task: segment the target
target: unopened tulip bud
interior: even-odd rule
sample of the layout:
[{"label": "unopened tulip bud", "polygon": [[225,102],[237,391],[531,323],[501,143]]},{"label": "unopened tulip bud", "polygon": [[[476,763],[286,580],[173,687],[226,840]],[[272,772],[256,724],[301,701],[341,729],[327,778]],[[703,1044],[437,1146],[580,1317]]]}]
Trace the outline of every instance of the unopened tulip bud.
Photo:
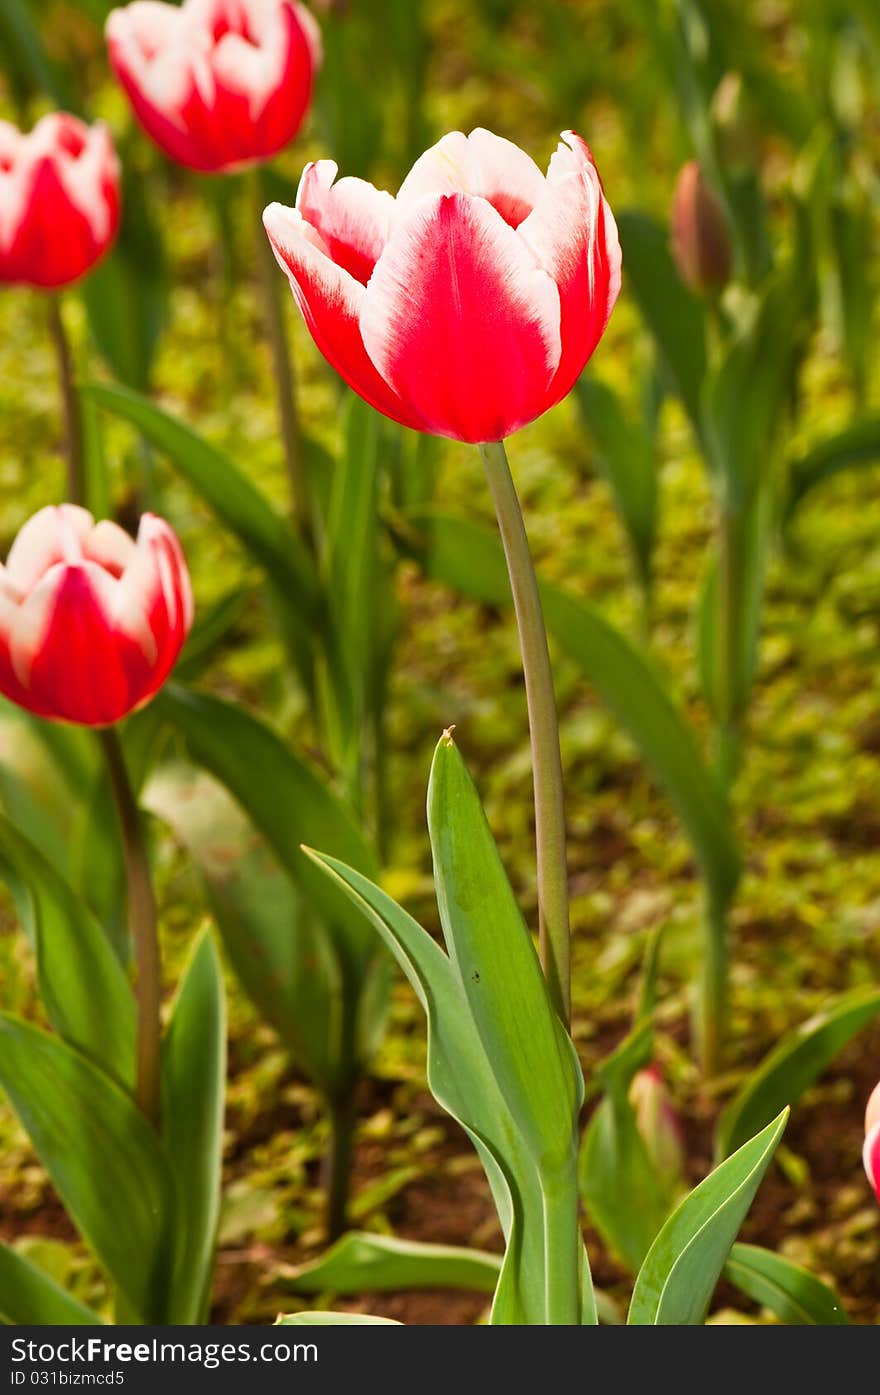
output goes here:
[{"label": "unopened tulip bud", "polygon": [[684,1138],[679,1118],[671,1102],[660,1071],[653,1065],[641,1070],[636,1074],[630,1087],[629,1098],[635,1113],[638,1129],[655,1170],[664,1181],[671,1185],[681,1179],[685,1162]]},{"label": "unopened tulip bud", "polygon": [[880,1083],[874,1089],[868,1101],[865,1116],[865,1140],[863,1154],[863,1160],[866,1173],[879,1201],[880,1199]]},{"label": "unopened tulip bud", "polygon": [[732,247],[725,213],[720,200],[706,180],[698,163],[691,160],[680,172],[674,193],[671,217],[671,244],[673,256],[682,281],[697,294],[706,295],[721,290],[730,279],[732,267]]}]

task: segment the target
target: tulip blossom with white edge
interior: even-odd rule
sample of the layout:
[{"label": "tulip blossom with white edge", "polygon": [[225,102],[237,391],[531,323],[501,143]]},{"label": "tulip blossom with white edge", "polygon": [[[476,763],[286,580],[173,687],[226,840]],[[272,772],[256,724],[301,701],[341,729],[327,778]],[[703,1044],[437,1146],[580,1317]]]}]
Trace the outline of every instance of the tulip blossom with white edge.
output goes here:
[{"label": "tulip blossom with white edge", "polygon": [[136,541],[111,520],[96,523],[87,509],[67,504],[40,510],[23,526],[13,543],[5,567],[0,566],[0,691],[15,703],[42,717],[97,727],[114,724],[152,697],[169,675],[192,624],[193,600],[188,570],[179,541],[168,523],[149,513],[142,517]]},{"label": "tulip blossom with white edge", "polygon": [[589,148],[574,132],[564,133],[545,176],[526,152],[488,131],[479,128],[468,135],[453,131],[418,159],[395,198],[358,178],[336,179],[337,166],[327,159],[306,166],[293,209],[274,202],[264,212],[265,229],[318,349],[357,393],[390,418],[421,431],[474,443],[497,442],[536,418],[566,396],[599,342],[619,292],[622,262],[616,227]]},{"label": "tulip blossom with white edge", "polygon": [[863,1153],[863,1160],[866,1173],[878,1199],[880,1202],[880,1083],[874,1089],[868,1101],[865,1117],[865,1139]]},{"label": "tulip blossom with white edge", "polygon": [[29,133],[23,133],[10,123],[0,120],[0,281],[54,290],[78,281],[109,249],[117,233],[120,213],[119,166],[108,128],[101,122],[89,126],[67,113],[53,113],[43,117]]},{"label": "tulip blossom with white edge", "polygon": [[684,1136],[680,1119],[671,1101],[660,1069],[654,1064],[637,1071],[630,1086],[629,1099],[635,1113],[637,1126],[651,1161],[660,1177],[670,1186],[681,1180],[685,1164]]},{"label": "tulip blossom with white edge", "polygon": [[173,161],[204,172],[228,171],[272,158],[295,137],[310,106],[315,74],[321,59],[320,32],[310,12],[295,0],[188,0],[181,6],[156,0],[136,0],[126,7],[112,11],[105,23],[110,61],[143,129]]}]

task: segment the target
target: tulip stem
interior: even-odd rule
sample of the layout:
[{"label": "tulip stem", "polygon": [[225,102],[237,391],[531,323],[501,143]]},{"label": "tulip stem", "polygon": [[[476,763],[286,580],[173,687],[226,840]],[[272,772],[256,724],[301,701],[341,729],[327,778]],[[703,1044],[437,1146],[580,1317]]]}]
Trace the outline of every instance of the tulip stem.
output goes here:
[{"label": "tulip stem", "polygon": [[67,486],[66,497],[70,502],[82,505],[86,503],[86,488],[82,425],[79,402],[74,382],[73,356],[64,323],[59,295],[51,292],[48,296],[48,324],[55,351],[64,418],[64,447],[67,470]]},{"label": "tulip stem", "polygon": [[537,854],[540,954],[552,1001],[566,1027],[570,1019],[570,939],[563,779],[552,671],[538,586],[522,514],[502,441],[479,446],[491,492],[507,563],[519,634],[528,710],[533,773]]},{"label": "tulip stem", "polygon": [[324,1185],[326,1201],[326,1243],[331,1243],[338,1239],[348,1227],[347,1217],[357,1115],[354,1088],[342,1095],[328,1100],[328,1112],[330,1135],[324,1162]]},{"label": "tulip stem", "polygon": [[141,817],[130,781],[120,740],[114,727],[99,731],[100,739],[120,828],[126,872],[129,927],[134,950],[136,978],[135,988],[137,1007],[137,1056],[136,1097],[140,1109],[158,1130],[160,1123],[161,1103],[160,1045],[161,970],[157,928],[157,914]]},{"label": "tulip stem", "polygon": [[298,414],[296,386],[293,364],[286,333],[283,305],[281,296],[282,278],[262,222],[265,199],[260,173],[257,169],[252,177],[256,211],[256,256],[265,325],[268,336],[276,388],[277,406],[289,489],[291,518],[298,531],[307,537],[310,524],[307,479]]}]

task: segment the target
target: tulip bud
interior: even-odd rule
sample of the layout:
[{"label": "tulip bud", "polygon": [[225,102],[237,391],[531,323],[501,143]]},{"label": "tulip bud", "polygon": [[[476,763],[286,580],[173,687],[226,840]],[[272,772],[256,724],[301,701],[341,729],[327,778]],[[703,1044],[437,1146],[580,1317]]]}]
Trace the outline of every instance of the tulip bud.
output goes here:
[{"label": "tulip bud", "polygon": [[684,1140],[680,1120],[671,1102],[659,1068],[653,1064],[639,1071],[630,1085],[629,1100],[634,1110],[638,1129],[655,1170],[662,1180],[671,1186],[679,1181],[683,1173],[685,1161]]},{"label": "tulip bud", "polygon": [[865,1116],[865,1140],[863,1154],[863,1160],[866,1174],[880,1202],[880,1083],[874,1089],[868,1101]]},{"label": "tulip bud", "polygon": [[0,692],[25,709],[41,717],[99,727],[114,724],[150,699],[169,676],[194,618],[188,569],[176,535],[166,522],[148,513],[142,517],[136,541],[110,520],[96,523],[87,509],[72,505],[40,509],[21,529],[0,572]]},{"label": "tulip bud", "polygon": [[730,279],[732,268],[732,248],[725,212],[720,200],[706,180],[698,163],[691,160],[680,172],[674,192],[671,217],[671,249],[681,280],[695,293],[705,295],[721,290]]}]

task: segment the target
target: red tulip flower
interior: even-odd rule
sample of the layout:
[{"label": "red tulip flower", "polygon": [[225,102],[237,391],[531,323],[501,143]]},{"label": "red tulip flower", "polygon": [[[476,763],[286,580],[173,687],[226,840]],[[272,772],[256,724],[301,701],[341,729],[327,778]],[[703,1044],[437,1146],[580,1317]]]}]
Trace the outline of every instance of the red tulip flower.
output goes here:
[{"label": "red tulip flower", "polygon": [[27,284],[40,289],[57,289],[77,281],[106,253],[115,238],[120,218],[119,167],[108,129],[100,122],[90,127],[69,114],[55,113],[43,117],[27,135],[11,124],[0,120],[0,282]]},{"label": "red tulip flower", "polygon": [[265,210],[264,223],[275,253],[318,348],[355,391],[388,417],[419,430],[472,443],[499,441],[545,412],[567,394],[600,340],[620,288],[621,260],[617,231],[589,148],[576,134],[565,132],[545,177],[531,158],[515,145],[479,128],[468,136],[452,132],[417,160],[396,197],[350,176],[334,182],[338,167],[329,160],[308,165],[302,176],[294,209],[274,203]]},{"label": "red tulip flower", "polygon": [[0,692],[38,716],[96,727],[114,724],[152,697],[169,675],[190,628],[193,615],[193,599],[185,559],[175,534],[167,523],[150,513],[142,517],[136,542],[111,520],[96,523],[87,509],[68,504],[41,509],[24,525],[12,545],[5,568],[0,565]]},{"label": "red tulip flower", "polygon": [[878,1084],[870,1096],[866,1110],[865,1121],[865,1140],[863,1154],[863,1160],[866,1173],[878,1199],[880,1202],[880,1084]]},{"label": "red tulip flower", "polygon": [[310,103],[315,72],[320,62],[320,35],[314,18],[297,0],[186,0],[182,6],[151,0],[138,0],[110,13],[105,30],[111,63],[145,131],[173,161],[203,172],[228,171],[271,158],[291,141],[302,123]]}]

